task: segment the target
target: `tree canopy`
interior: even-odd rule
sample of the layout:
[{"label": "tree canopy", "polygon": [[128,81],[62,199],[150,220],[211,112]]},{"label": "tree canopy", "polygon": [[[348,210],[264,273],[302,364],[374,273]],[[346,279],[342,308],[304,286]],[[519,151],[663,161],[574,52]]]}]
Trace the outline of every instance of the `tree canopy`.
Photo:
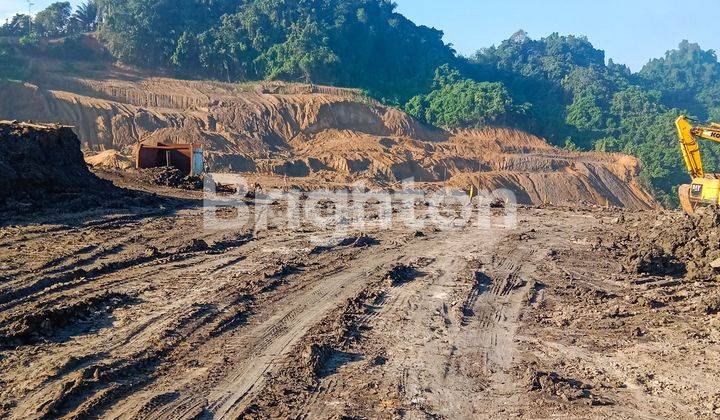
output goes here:
[{"label": "tree canopy", "polygon": [[51,37],[56,37],[64,34],[67,32],[72,12],[72,8],[69,2],[65,1],[66,2],[57,2],[52,4],[45,9],[41,11],[35,16],[34,21],[36,26],[35,30],[40,36]]},{"label": "tree canopy", "polygon": [[26,66],[23,60],[18,56],[13,48],[9,46],[0,44],[0,80],[20,80],[24,78],[26,74]]},{"label": "tree canopy", "polygon": [[451,129],[460,128],[477,128],[485,125],[496,124],[507,125],[524,115],[526,110],[524,106],[517,106],[502,83],[484,82],[477,82],[471,79],[463,79],[459,71],[446,64],[437,69],[432,91],[425,95],[419,95],[411,99],[406,106],[406,111],[421,121],[432,125]]},{"label": "tree canopy", "polygon": [[645,87],[658,90],[663,96],[663,102],[670,106],[679,106],[687,110],[693,115],[703,119],[713,116],[717,118],[720,114],[720,64],[714,51],[710,50],[702,50],[699,45],[684,41],[674,50],[668,51],[664,58],[651,60],[639,73],[642,83]]}]

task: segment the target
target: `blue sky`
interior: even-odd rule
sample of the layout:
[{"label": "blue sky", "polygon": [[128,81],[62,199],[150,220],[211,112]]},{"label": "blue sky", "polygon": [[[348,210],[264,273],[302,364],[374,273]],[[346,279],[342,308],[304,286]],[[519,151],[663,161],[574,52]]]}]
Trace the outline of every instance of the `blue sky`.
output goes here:
[{"label": "blue sky", "polygon": [[[720,50],[720,0],[603,0],[396,0],[400,11],[416,23],[435,27],[445,32],[445,41],[453,44],[458,52],[468,55],[480,48],[499,43],[518,30],[524,28],[534,39],[553,33],[586,35],[596,47],[605,50],[606,57],[628,65],[634,70],[639,70],[649,59],[662,56],[666,50],[676,47],[683,38],[698,43],[705,49]],[[23,0],[0,0],[0,20],[27,9],[27,3]],[[34,11],[40,10],[52,2],[51,0],[35,0]]]},{"label": "blue sky", "polygon": [[586,35],[596,48],[605,50],[606,57],[627,65],[637,72],[649,59],[662,56],[669,49],[675,48],[684,38],[698,43],[705,49],[720,50],[720,0],[602,0],[424,0],[397,0],[399,11],[416,23],[435,27],[444,31],[445,41],[453,44],[458,52],[467,55],[483,47],[498,44],[518,30],[523,29],[533,38],[539,38],[552,33]]}]

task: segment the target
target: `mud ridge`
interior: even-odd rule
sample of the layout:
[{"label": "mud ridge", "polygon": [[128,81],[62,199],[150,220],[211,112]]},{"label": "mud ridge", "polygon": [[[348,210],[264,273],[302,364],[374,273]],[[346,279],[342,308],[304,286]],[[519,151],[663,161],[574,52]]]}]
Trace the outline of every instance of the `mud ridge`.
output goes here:
[{"label": "mud ridge", "polygon": [[[267,413],[267,407],[280,408],[272,414],[284,416],[295,415],[300,412],[304,401],[309,398],[314,398],[313,393],[321,393],[320,382],[323,378],[333,375],[343,364],[365,360],[369,356],[352,351],[354,344],[362,340],[368,328],[364,320],[377,309],[377,305],[382,305],[386,292],[383,287],[383,281],[375,280],[362,291],[336,310],[329,314],[304,336],[310,338],[299,343],[295,350],[291,352],[292,367],[271,375],[265,386],[266,391],[255,397],[243,414],[249,418],[263,418]],[[382,356],[372,357],[371,363],[384,364]]]},{"label": "mud ridge", "polygon": [[[108,292],[102,295],[88,298],[81,301],[74,302],[66,306],[57,306],[22,316],[9,322],[0,321],[0,340],[4,347],[11,347],[35,344],[41,342],[56,339],[66,340],[73,336],[85,333],[80,325],[84,323],[89,326],[85,329],[97,328],[90,326],[90,318],[93,318],[92,323],[98,325],[103,323],[98,321],[99,317],[107,317],[116,309],[131,305],[137,299],[126,294]],[[59,330],[72,326],[78,327],[74,331],[68,332],[59,337]]]}]

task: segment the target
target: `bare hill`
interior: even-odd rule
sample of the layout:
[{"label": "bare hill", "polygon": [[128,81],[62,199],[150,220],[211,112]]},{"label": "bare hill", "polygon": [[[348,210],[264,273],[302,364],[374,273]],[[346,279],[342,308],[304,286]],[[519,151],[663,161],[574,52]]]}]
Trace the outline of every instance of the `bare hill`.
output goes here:
[{"label": "bare hill", "polygon": [[143,77],[118,70],[112,77],[81,78],[47,74],[30,84],[0,83],[0,117],[48,122],[59,122],[74,126],[87,152],[117,149],[128,153],[137,142],[198,142],[205,145],[211,170],[251,172],[338,182],[365,180],[375,184],[390,185],[407,178],[426,183],[445,183],[465,188],[472,184],[482,189],[507,188],[514,190],[522,203],[576,204],[581,203],[647,208],[655,203],[638,185],[639,163],[633,158],[621,155],[569,152],[552,147],[542,139],[517,130],[500,128],[452,133],[425,127],[402,112],[367,100],[357,91],[306,85],[268,84],[232,84]]}]

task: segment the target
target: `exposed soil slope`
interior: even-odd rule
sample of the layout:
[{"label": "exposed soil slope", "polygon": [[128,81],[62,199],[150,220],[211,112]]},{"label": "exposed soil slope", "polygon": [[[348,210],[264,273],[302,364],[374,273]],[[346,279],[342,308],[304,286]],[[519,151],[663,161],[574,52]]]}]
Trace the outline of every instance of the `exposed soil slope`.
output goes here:
[{"label": "exposed soil slope", "polygon": [[375,185],[393,185],[404,179],[435,183],[446,182],[466,189],[473,183],[482,189],[509,188],[525,203],[588,203],[644,208],[652,206],[654,201],[637,185],[638,162],[628,156],[569,152],[551,147],[541,139],[516,130],[498,128],[454,133],[428,128],[401,112],[364,99],[356,91],[306,85],[260,84],[246,85],[184,81],[162,78],[145,78],[118,70],[110,77],[82,78],[46,73],[31,84],[0,83],[0,117],[62,122],[73,125],[89,152],[116,148],[127,154],[137,142],[200,142],[208,149],[207,159],[212,170],[260,173],[346,183],[363,179]]}]

